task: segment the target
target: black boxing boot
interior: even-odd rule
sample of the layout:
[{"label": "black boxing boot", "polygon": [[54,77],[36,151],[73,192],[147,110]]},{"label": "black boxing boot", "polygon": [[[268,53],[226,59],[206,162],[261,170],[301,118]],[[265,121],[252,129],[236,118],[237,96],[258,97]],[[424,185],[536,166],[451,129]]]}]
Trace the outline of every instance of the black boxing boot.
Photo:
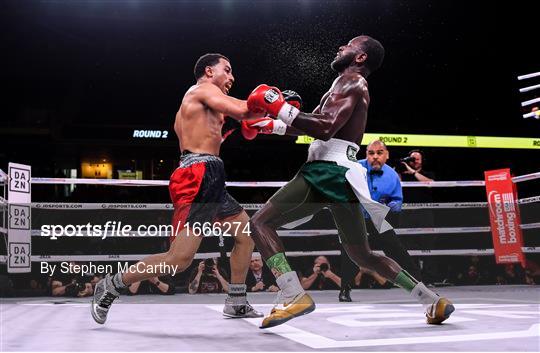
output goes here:
[{"label": "black boxing boot", "polygon": [[340,289],[340,292],[338,298],[339,298],[339,302],[352,302],[352,300],[350,296],[351,289],[350,285],[346,284]]}]

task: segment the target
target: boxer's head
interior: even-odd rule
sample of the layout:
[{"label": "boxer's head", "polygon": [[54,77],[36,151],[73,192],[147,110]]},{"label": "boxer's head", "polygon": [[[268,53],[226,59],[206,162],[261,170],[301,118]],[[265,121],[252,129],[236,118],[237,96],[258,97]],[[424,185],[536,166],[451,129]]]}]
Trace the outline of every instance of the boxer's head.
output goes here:
[{"label": "boxer's head", "polygon": [[385,51],[380,42],[368,36],[363,35],[354,38],[346,45],[340,47],[335,59],[331,64],[332,69],[338,72],[341,72],[350,66],[359,66],[363,67],[367,70],[366,74],[373,72],[381,66],[384,56]]},{"label": "boxer's head", "polygon": [[204,81],[211,82],[217,86],[226,94],[228,94],[234,82],[234,77],[232,73],[232,68],[228,58],[220,54],[214,53],[206,54],[200,57],[195,64],[194,71],[195,78],[197,82]]},{"label": "boxer's head", "polygon": [[370,164],[372,169],[377,171],[381,169],[389,158],[389,154],[388,150],[386,146],[383,142],[379,140],[375,140],[367,146],[366,155],[367,162]]}]

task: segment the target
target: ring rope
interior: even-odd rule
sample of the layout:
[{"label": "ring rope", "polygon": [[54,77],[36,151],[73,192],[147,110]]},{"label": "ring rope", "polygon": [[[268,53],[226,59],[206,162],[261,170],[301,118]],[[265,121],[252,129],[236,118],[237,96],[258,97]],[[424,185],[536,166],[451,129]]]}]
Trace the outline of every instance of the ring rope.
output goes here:
[{"label": "ring rope", "polygon": [[[437,227],[415,228],[395,228],[394,230],[397,235],[434,234],[453,234],[480,233],[491,232],[490,226],[479,226],[477,227]],[[67,234],[63,232],[59,234],[54,235],[58,237],[86,237],[90,238],[101,237],[126,237],[141,238],[164,237],[168,237],[172,234],[168,231],[164,231],[160,233],[162,235],[142,235],[135,231],[125,232],[124,235],[116,234],[119,232],[99,232],[95,235],[83,233]],[[335,229],[313,229],[311,230],[277,230],[278,235],[282,237],[303,236],[314,236],[337,235],[338,231]],[[520,224],[521,229],[540,229],[540,222]],[[31,229],[31,236],[42,236],[40,229]]]},{"label": "ring rope", "polygon": [[[38,209],[53,209],[58,210],[62,209],[83,210],[96,210],[100,209],[107,210],[159,210],[173,210],[173,205],[169,203],[154,203],[148,204],[140,203],[136,204],[132,203],[76,203],[54,202],[32,202],[31,207]],[[468,208],[487,208],[487,202],[451,202],[449,203],[404,203],[401,209],[445,209]],[[246,210],[259,210],[265,205],[261,203],[242,203],[241,206]],[[518,204],[524,204],[540,202],[540,195],[516,200]],[[1,202],[0,205],[5,204],[8,202]]]},{"label": "ring rope", "polygon": [[[50,178],[34,177],[30,180],[32,184],[77,184],[100,185],[125,186],[169,186],[169,180],[129,180],[107,179],[71,178]],[[469,181],[443,181],[421,182],[402,182],[402,187],[470,187],[485,186],[485,182],[481,180],[471,180]],[[252,181],[246,182],[232,181],[226,182],[226,186],[235,187],[283,187],[287,182],[271,181]],[[540,179],[540,172],[536,172],[520,176],[514,177],[511,180],[516,183],[534,179]]]},{"label": "ring rope", "polygon": [[[149,255],[147,254],[135,254],[129,255],[112,254],[108,255],[31,255],[31,261],[34,262],[48,261],[52,262],[75,261],[87,262],[89,261],[100,262],[123,261],[137,261]],[[446,250],[410,250],[408,251],[411,256],[488,256],[494,254],[494,249],[448,249]],[[340,250],[320,250],[318,251],[296,251],[286,252],[287,257],[314,256],[318,256],[322,255],[331,256],[336,256],[340,255]],[[196,253],[194,259],[203,259],[211,257],[220,257],[220,252],[213,252],[209,253]],[[540,253],[540,247],[523,247],[522,250],[525,253]],[[6,262],[7,258],[5,255],[0,255],[0,263]],[[384,254],[380,251],[374,250],[373,252],[379,254]],[[227,256],[230,256],[230,252],[227,252]]]}]

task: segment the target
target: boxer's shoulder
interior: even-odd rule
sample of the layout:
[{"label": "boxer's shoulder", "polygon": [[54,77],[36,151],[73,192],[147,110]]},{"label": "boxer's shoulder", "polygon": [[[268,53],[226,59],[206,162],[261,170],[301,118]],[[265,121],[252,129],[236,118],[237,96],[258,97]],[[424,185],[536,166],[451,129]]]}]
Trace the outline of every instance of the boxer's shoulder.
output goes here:
[{"label": "boxer's shoulder", "polygon": [[191,86],[185,94],[184,99],[204,99],[204,98],[217,93],[220,94],[222,93],[220,89],[215,85],[211,83],[205,82]]},{"label": "boxer's shoulder", "polygon": [[345,93],[352,94],[364,94],[367,90],[367,86],[368,88],[367,82],[363,76],[357,73],[347,73],[340,76],[336,82],[334,92],[338,91],[343,94]]}]

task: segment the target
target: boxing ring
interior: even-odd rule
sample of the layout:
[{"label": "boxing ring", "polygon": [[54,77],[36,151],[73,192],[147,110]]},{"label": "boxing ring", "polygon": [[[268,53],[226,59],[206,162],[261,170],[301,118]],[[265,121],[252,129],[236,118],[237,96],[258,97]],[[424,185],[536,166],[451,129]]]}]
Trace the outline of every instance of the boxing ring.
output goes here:
[{"label": "boxing ring", "polygon": [[[90,315],[90,298],[26,297],[2,298],[0,312],[0,351],[309,351],[391,351],[540,351],[540,291],[538,286],[524,285],[484,286],[452,286],[437,288],[437,292],[455,302],[456,312],[441,326],[426,325],[420,305],[399,288],[385,290],[357,289],[352,291],[353,303],[337,303],[337,291],[309,291],[317,304],[316,312],[264,331],[259,329],[260,319],[226,319],[221,314],[225,294],[178,294],[171,296],[148,295],[122,296],[113,307],[107,325],[96,325]],[[164,224],[172,213],[172,205],[162,203],[118,203],[36,202],[32,200],[32,252],[31,257],[33,272],[38,263],[70,261],[104,263],[123,261],[134,262],[155,251],[150,245],[136,245],[149,250],[144,254],[127,252],[121,242],[158,242],[158,238],[140,237],[134,231],[124,238],[114,232],[106,233],[106,238],[86,238],[60,233],[56,241],[44,236],[36,224],[50,222],[55,224],[82,222],[92,218],[99,222],[109,218],[144,224],[160,218]],[[445,238],[459,240],[453,248],[412,249],[408,252],[413,256],[423,258],[434,257],[494,256],[494,249],[488,246],[491,241],[488,202],[450,202],[448,203],[404,204],[403,213],[420,211],[441,212],[440,220],[453,220],[442,225],[423,227],[397,227],[396,232],[405,243],[407,239],[426,239],[437,236],[443,240],[431,244],[446,246]],[[321,255],[332,256],[339,255],[338,248],[328,248],[328,239],[337,239],[337,232],[329,221],[329,215],[322,215],[303,225],[277,231],[285,242],[289,258]],[[525,241],[524,254],[540,254],[540,194],[516,200],[521,212],[521,226]],[[31,185],[105,185],[113,187],[165,187],[169,181],[32,178]],[[200,259],[222,256],[230,251],[231,239],[216,237],[207,241],[195,258]],[[433,182],[402,182],[403,187],[459,188],[466,187],[485,187],[484,181],[437,181]],[[249,299],[256,309],[268,314],[276,293],[248,293]],[[285,182],[227,182],[229,188],[278,188]],[[63,249],[50,245],[73,239],[81,242],[83,238],[89,243],[81,248],[73,248],[73,241]],[[539,172],[512,178],[514,184],[540,179]],[[7,232],[5,211],[7,199],[5,189],[1,201],[4,212],[4,222],[0,228],[4,238]],[[242,204],[250,215],[263,204]],[[0,254],[0,262],[7,262],[7,256]],[[459,212],[470,216],[447,216]],[[170,234],[164,233],[162,241]]]}]

